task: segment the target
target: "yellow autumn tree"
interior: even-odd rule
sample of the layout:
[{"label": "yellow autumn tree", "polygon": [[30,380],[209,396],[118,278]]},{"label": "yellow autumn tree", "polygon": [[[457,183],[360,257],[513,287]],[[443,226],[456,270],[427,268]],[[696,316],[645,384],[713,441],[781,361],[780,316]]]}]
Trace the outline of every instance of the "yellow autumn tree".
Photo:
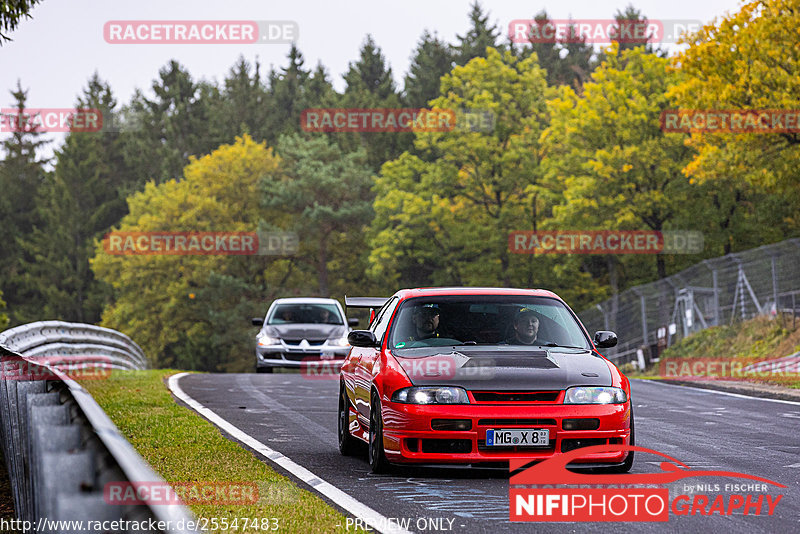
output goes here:
[{"label": "yellow autumn tree", "polygon": [[[800,105],[800,0],[756,0],[744,4],[739,11],[705,26],[684,41],[690,46],[673,59],[673,67],[683,73],[682,82],[673,88],[669,95],[677,108],[689,110],[793,110],[796,117]],[[683,171],[696,182],[713,181],[720,190],[746,190],[751,186],[781,195],[779,202],[774,198],[760,203],[769,216],[761,224],[773,226],[782,235],[797,233],[800,223],[800,173],[796,164],[800,157],[800,135],[796,121],[794,132],[758,133],[693,132],[688,142],[698,153]],[[743,197],[736,202],[748,202]]]},{"label": "yellow autumn tree", "polygon": [[[247,344],[247,317],[263,313],[263,307],[254,308],[254,303],[261,301],[267,272],[276,260],[268,256],[174,255],[113,255],[106,252],[102,243],[97,242],[95,256],[91,261],[95,275],[113,286],[116,299],[104,309],[102,325],[125,332],[141,345],[154,365],[209,370],[242,370],[250,368],[252,347]],[[185,169],[182,181],[173,180],[160,184],[148,183],[144,190],[128,198],[129,210],[116,231],[256,231],[260,220],[268,216],[260,206],[259,183],[265,173],[278,171],[279,159],[270,149],[245,135],[201,158],[193,158]]]}]

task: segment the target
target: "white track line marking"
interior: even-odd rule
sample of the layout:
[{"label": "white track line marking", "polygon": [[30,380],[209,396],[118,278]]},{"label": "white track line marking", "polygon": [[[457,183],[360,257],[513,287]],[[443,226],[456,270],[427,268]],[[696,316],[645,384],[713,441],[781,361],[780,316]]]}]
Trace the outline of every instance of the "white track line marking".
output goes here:
[{"label": "white track line marking", "polygon": [[712,393],[729,396],[748,399],[796,405],[800,406],[800,402],[780,399],[774,399],[754,396],[722,391],[718,390],[699,387],[686,386],[664,383],[658,380],[636,379],[631,379],[646,383],[657,384],[662,386],[687,389]]},{"label": "white track line marking", "polygon": [[212,423],[239,441],[245,444],[263,456],[281,467],[342,508],[354,517],[360,519],[374,530],[381,533],[402,534],[410,534],[410,531],[403,529],[393,520],[384,516],[317,476],[307,469],[252,437],[192,398],[181,389],[178,383],[180,379],[191,373],[179,373],[168,377],[168,387],[174,395]]}]

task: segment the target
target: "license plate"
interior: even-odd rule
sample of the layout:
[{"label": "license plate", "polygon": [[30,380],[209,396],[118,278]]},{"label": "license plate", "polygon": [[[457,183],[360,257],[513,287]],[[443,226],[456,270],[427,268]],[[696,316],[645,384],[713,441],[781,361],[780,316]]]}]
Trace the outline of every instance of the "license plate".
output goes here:
[{"label": "license plate", "polygon": [[549,429],[488,429],[486,433],[486,446],[511,446],[534,447],[545,447],[549,445]]}]

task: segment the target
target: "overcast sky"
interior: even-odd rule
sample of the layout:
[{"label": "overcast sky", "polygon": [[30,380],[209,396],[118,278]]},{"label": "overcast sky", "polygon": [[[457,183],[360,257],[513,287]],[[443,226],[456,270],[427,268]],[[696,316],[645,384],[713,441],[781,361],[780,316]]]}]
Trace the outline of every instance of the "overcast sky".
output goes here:
[{"label": "overcast sky", "polygon": [[[0,104],[4,107],[14,103],[9,92],[20,78],[24,88],[29,88],[28,108],[71,107],[91,74],[96,71],[109,82],[119,103],[127,103],[136,88],[148,90],[160,67],[173,58],[186,66],[195,79],[222,80],[240,55],[252,62],[258,59],[264,67],[285,65],[289,44],[109,44],[103,38],[103,25],[110,20],[295,20],[299,27],[298,45],[306,60],[306,66],[311,69],[321,60],[338,90],[343,88],[342,76],[350,61],[355,60],[366,33],[371,33],[391,65],[399,88],[411,54],[423,30],[429,29],[451,43],[468,29],[469,0],[402,0],[391,2],[372,0],[299,0],[283,1],[261,0],[43,0],[12,34],[13,41],[0,47]],[[518,0],[485,0],[481,3],[505,35],[510,20],[530,18],[544,7],[552,19],[608,19],[631,2],[624,0],[599,3],[593,0],[548,0],[541,2]],[[632,3],[650,19],[695,19],[706,22],[739,9],[742,0],[639,0]]]}]

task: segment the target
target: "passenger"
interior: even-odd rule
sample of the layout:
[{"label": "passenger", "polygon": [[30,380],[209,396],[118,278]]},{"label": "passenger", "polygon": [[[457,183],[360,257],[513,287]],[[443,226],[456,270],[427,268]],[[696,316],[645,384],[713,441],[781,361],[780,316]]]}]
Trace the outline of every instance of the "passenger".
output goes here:
[{"label": "passenger", "polygon": [[512,336],[505,343],[519,345],[530,345],[541,344],[537,338],[539,327],[539,320],[535,312],[528,308],[522,308],[516,315],[513,321],[513,327],[514,331]]}]

